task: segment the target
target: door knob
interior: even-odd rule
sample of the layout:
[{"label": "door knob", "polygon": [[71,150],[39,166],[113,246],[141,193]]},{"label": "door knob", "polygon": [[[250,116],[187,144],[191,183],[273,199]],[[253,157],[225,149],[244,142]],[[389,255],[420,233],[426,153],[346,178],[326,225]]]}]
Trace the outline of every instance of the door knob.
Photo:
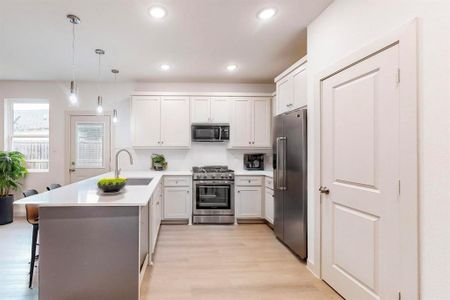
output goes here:
[{"label": "door knob", "polygon": [[320,193],[327,194],[329,194],[330,191],[329,190],[327,187],[321,186],[319,189]]},{"label": "door knob", "polygon": [[70,167],[69,172],[75,172],[77,170],[73,168],[71,168]]}]

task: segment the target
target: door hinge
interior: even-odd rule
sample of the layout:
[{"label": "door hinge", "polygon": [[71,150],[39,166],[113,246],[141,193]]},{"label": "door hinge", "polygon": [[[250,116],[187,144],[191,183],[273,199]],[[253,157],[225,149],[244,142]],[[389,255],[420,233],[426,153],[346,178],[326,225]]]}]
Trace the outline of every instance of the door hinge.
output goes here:
[{"label": "door hinge", "polygon": [[400,84],[401,74],[400,68],[398,68],[397,71],[397,84]]},{"label": "door hinge", "polygon": [[399,196],[401,192],[401,182],[402,181],[398,180],[398,192]]}]

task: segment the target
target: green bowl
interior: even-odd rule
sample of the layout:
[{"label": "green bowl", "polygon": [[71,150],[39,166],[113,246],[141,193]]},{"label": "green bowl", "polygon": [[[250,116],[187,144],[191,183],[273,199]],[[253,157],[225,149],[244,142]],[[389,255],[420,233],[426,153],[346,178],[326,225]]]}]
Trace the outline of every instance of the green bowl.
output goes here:
[{"label": "green bowl", "polygon": [[118,192],[126,185],[127,179],[125,178],[102,178],[104,179],[100,179],[97,183],[98,188],[104,192],[105,193],[113,193]]}]

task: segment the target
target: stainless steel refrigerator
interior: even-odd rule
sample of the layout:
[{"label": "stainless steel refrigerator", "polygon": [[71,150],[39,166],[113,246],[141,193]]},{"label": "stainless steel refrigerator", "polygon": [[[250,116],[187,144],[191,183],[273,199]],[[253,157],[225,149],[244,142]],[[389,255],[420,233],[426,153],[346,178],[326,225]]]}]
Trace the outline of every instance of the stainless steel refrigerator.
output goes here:
[{"label": "stainless steel refrigerator", "polygon": [[277,237],[282,242],[294,253],[303,259],[307,259],[307,130],[306,132],[307,125],[306,121],[307,113],[306,109],[300,109],[274,117],[273,136],[273,146],[274,194],[274,230]]}]

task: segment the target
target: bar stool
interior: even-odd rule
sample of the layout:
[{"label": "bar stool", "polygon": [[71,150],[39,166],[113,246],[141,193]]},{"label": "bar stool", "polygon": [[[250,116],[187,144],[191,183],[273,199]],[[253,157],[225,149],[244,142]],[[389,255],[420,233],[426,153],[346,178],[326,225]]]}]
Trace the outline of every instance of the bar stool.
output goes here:
[{"label": "bar stool", "polygon": [[[37,241],[39,226],[39,211],[37,205],[29,204],[25,205],[26,211],[26,217],[28,222],[33,226],[32,239],[31,256],[30,269],[29,284],[29,288],[33,287],[32,286],[32,282],[35,264],[36,256],[36,249]],[[37,190],[31,189],[23,192],[23,197],[27,197],[38,194]]]},{"label": "bar stool", "polygon": [[59,188],[62,186],[59,184],[50,184],[50,185],[46,187],[47,191],[48,191]]}]

